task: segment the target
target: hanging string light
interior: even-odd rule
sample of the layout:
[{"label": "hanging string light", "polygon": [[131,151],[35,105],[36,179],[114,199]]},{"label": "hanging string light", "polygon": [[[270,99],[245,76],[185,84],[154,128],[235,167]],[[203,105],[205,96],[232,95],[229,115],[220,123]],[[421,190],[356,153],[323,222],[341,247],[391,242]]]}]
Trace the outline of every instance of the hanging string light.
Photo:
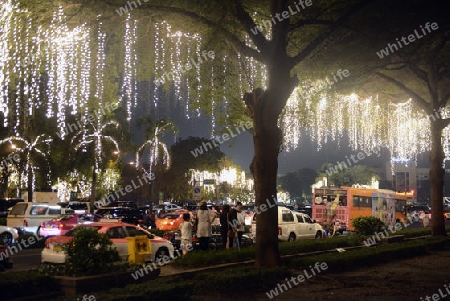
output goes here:
[{"label": "hanging string light", "polygon": [[[83,24],[69,29],[62,7],[56,10],[47,30],[35,25],[32,18],[12,0],[4,0],[0,12],[0,49],[0,110],[5,116],[3,125],[12,125],[14,134],[19,134],[25,117],[31,115],[36,107],[45,106],[47,118],[56,117],[57,125],[64,139],[67,112],[87,117],[88,112],[88,100],[94,97],[102,101],[105,87],[106,57],[105,49],[106,38],[99,23],[96,31]],[[317,150],[330,141],[340,141],[346,133],[349,138],[349,146],[353,149],[370,150],[381,145],[388,147],[394,160],[415,159],[417,154],[429,150],[429,118],[418,113],[411,100],[401,104],[385,104],[377,97],[362,99],[355,94],[332,96],[320,91],[318,83],[301,83],[288,100],[279,122],[284,134],[284,146],[288,152],[301,145],[302,129],[316,142]],[[222,64],[194,67],[190,74],[182,74],[181,67],[190,59],[196,59],[196,55],[202,52],[203,41],[200,34],[174,31],[168,22],[164,21],[153,25],[154,47],[154,80],[162,79],[173,88],[174,98],[166,97],[167,103],[161,104],[164,85],[155,85],[152,92],[154,116],[170,115],[172,107],[181,106],[187,119],[201,116],[201,89],[211,89],[213,97],[209,113],[225,112],[223,116],[212,114],[212,134],[222,120],[229,119],[230,95],[236,95],[231,87],[239,87],[239,95],[256,87],[267,88],[267,70],[265,66],[253,59],[236,53],[238,75],[233,78],[226,78],[235,71],[229,62],[234,61],[234,57],[225,56],[214,58]],[[138,59],[137,46],[137,30],[140,24],[128,15],[125,24],[123,39],[124,48],[121,93],[128,120],[132,118],[138,100],[137,77]],[[42,69],[47,70],[47,101],[39,98],[39,78]],[[450,159],[450,129],[446,128],[442,139],[446,160]],[[82,141],[90,141],[94,138],[84,132]],[[207,71],[211,78],[203,81],[201,75]],[[254,47],[248,36],[245,41],[246,45]],[[449,109],[440,112],[449,118]],[[270,39],[270,29],[265,35]],[[7,94],[12,90],[14,95]],[[17,78],[24,79],[21,83]]]},{"label": "hanging string light", "polygon": [[137,98],[136,75],[136,51],[135,47],[136,41],[136,33],[137,21],[131,21],[131,14],[128,14],[125,26],[124,39],[124,45],[125,49],[124,58],[124,68],[122,90],[122,99],[125,104],[127,115],[127,120],[130,121],[132,116],[132,108]]}]

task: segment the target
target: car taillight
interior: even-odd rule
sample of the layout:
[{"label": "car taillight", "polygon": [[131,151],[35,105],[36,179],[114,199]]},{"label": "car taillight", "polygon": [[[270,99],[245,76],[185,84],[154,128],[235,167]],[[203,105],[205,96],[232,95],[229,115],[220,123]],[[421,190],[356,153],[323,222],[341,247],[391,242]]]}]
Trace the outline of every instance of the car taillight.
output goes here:
[{"label": "car taillight", "polygon": [[61,229],[65,226],[63,224],[59,224],[58,227],[60,229]]},{"label": "car taillight", "polygon": [[23,226],[26,227],[28,227],[28,223],[25,219],[23,222]]},{"label": "car taillight", "polygon": [[282,235],[282,228],[280,227],[278,227],[278,235]]}]

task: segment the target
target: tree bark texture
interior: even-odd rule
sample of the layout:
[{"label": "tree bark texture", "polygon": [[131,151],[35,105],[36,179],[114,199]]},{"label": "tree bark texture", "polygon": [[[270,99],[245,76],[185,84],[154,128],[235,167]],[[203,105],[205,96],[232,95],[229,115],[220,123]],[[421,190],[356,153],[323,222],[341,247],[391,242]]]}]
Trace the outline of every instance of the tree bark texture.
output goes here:
[{"label": "tree bark texture", "polygon": [[258,267],[273,267],[280,265],[280,259],[278,247],[278,206],[274,206],[277,194],[276,181],[278,165],[278,159],[279,147],[282,140],[281,130],[277,126],[278,115],[273,112],[267,104],[269,100],[265,91],[261,89],[255,89],[252,93],[248,93],[244,96],[244,100],[249,108],[253,118],[254,126],[254,134],[253,138],[255,154],[250,167],[254,177],[255,199],[255,205],[260,213],[256,215],[256,252],[255,265]]},{"label": "tree bark texture", "polygon": [[430,181],[431,212],[431,230],[433,236],[446,236],[443,206],[443,192],[445,171],[443,167],[444,157],[442,142],[442,133],[443,129],[441,118],[434,121],[430,121],[431,125],[431,140],[430,163],[429,177]]}]

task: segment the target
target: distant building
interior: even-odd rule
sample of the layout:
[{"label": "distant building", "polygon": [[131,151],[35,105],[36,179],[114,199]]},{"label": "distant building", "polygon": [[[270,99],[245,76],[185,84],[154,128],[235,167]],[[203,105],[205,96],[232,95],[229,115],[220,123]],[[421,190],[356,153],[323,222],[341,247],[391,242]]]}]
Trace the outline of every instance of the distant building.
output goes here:
[{"label": "distant building", "polygon": [[[416,167],[415,162],[395,162],[391,166],[391,162],[387,162],[383,168],[374,168],[380,178],[380,188],[389,189],[401,192],[405,192],[414,191],[415,196],[414,201],[421,203],[425,203],[429,204],[430,200],[429,168]],[[444,196],[450,196],[450,169],[446,169],[446,173],[444,189]]]}]

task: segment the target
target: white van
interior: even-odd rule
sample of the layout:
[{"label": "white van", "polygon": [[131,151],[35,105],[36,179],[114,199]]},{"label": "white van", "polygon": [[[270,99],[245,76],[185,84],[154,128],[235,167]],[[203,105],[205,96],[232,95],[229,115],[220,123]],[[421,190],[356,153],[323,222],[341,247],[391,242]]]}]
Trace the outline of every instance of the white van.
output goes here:
[{"label": "white van", "polygon": [[53,205],[46,203],[24,202],[18,202],[12,209],[8,215],[7,220],[7,226],[15,228],[19,230],[19,233],[24,233],[28,232],[39,235],[39,228],[42,222],[48,221],[61,215],[62,211],[61,206],[57,205]]},{"label": "white van", "polygon": [[[307,239],[322,238],[324,230],[321,225],[311,220],[311,219],[307,214],[293,211],[283,206],[278,206],[278,241],[292,241],[298,239]],[[251,230],[253,238],[254,240],[256,236],[256,214],[255,214],[252,221]]]}]

